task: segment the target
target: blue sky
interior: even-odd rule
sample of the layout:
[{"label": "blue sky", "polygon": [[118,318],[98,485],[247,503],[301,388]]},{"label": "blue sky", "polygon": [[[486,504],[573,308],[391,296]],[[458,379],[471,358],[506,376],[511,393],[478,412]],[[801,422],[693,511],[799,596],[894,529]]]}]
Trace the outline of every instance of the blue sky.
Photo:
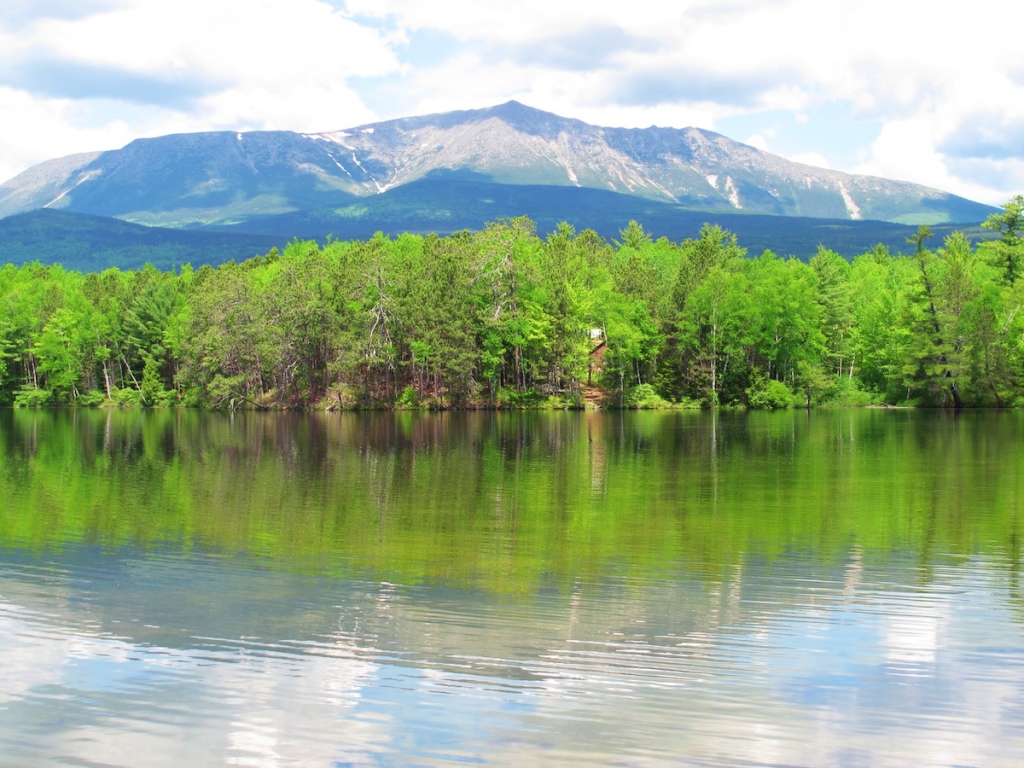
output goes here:
[{"label": "blue sky", "polygon": [[1024,190],[1024,48],[1018,38],[1024,23],[1024,4],[1001,0],[962,2],[907,0],[694,0],[621,2],[528,0],[496,4],[463,0],[4,0],[0,12],[0,176],[5,180],[37,162],[72,153],[121,147],[134,138],[186,131],[270,129],[322,132],[395,117],[494,105],[511,99],[593,124],[632,127],[704,127],[794,160],[922,183],[995,205]]}]

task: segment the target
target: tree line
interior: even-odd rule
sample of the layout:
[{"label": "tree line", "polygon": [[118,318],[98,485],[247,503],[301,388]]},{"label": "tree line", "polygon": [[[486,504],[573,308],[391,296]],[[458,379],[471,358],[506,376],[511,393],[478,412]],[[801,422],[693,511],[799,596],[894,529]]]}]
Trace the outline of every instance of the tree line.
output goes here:
[{"label": "tree line", "polygon": [[959,231],[934,244],[926,225],[908,240],[908,254],[891,254],[883,245],[849,260],[823,246],[807,263],[768,252],[750,258],[731,233],[711,224],[680,244],[651,237],[633,220],[613,243],[564,223],[542,238],[527,217],[494,221],[477,232],[431,235],[375,236],[366,241],[293,242],[281,252],[215,267],[81,273],[36,263],[0,268],[0,405],[106,405],[311,408],[583,406],[588,401],[616,407],[696,406],[790,407],[795,405],[884,403],[950,407],[1024,405],[1024,213],[1024,197],[1016,196],[984,224],[999,236],[975,245]]}]

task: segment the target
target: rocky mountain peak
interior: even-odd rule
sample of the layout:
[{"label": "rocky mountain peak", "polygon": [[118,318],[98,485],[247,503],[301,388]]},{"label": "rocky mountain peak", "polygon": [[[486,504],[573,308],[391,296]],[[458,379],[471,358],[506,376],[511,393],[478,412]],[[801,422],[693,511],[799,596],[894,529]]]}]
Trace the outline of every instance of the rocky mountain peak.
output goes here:
[{"label": "rocky mountain peak", "polygon": [[711,211],[739,211],[788,216],[876,219],[920,223],[982,220],[990,208],[918,185],[854,175],[795,163],[699,128],[620,128],[595,126],[511,101],[491,107],[403,118],[316,134],[277,132],[181,134],[135,141],[120,150],[76,156],[41,164],[0,186],[0,216],[46,207],[114,216],[144,223],[183,225],[236,222],[250,216],[292,212],[333,205],[353,197],[380,194],[425,177],[461,172],[496,184],[592,188]]}]

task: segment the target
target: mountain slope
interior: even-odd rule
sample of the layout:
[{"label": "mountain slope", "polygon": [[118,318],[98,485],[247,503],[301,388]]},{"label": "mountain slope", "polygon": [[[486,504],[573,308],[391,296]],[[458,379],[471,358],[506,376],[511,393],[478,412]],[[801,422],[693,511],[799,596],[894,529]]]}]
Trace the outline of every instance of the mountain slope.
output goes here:
[{"label": "mountain slope", "polygon": [[[333,159],[323,144],[290,132],[257,132],[242,134],[221,132],[173,135],[133,141],[121,150],[73,157],[41,164],[0,186],[0,215],[47,207],[106,216],[115,216],[142,223],[171,226],[231,221],[235,216],[280,212],[351,200],[345,186],[361,188],[336,177]],[[21,183],[27,175],[32,184]]]},{"label": "mountain slope", "polygon": [[[849,258],[871,250],[878,242],[889,247],[893,253],[908,249],[907,238],[916,232],[916,226],[870,220],[858,221],[803,217],[782,217],[727,211],[698,211],[669,203],[594,189],[555,186],[494,184],[467,174],[434,173],[383,194],[361,199],[347,205],[252,218],[224,229],[323,241],[328,235],[341,240],[367,239],[379,230],[394,237],[403,232],[447,234],[462,229],[479,229],[483,222],[523,215],[531,217],[543,237],[565,220],[580,230],[591,227],[607,240],[616,240],[630,219],[637,219],[651,235],[676,241],[697,237],[704,222],[718,224],[736,234],[740,244],[755,256],[768,249],[784,256],[793,255],[807,260],[823,244]],[[994,236],[976,224],[966,227],[945,224],[932,227],[937,242],[957,227],[976,241]]]},{"label": "mountain slope", "polygon": [[289,132],[195,133],[136,140],[120,150],[74,156],[40,164],[0,186],[0,217],[43,207],[118,217],[142,223],[178,226],[238,223],[253,216],[291,213],[351,204],[359,199],[386,193],[439,171],[466,173],[500,184],[599,189],[709,211],[738,211],[761,214],[926,223],[979,222],[995,209],[919,185],[843,173],[794,163],[705,130],[664,128],[630,129],[597,127],[511,102],[492,108],[400,119],[331,132],[305,135]]},{"label": "mountain slope", "polygon": [[277,236],[208,231],[191,231],[142,226],[112,218],[54,210],[44,209],[0,219],[0,264],[36,261],[46,264],[62,264],[65,268],[86,272],[109,268],[138,269],[148,262],[164,270],[174,269],[186,263],[218,265],[232,259],[239,261],[267,253],[272,247],[284,245],[289,239]]},{"label": "mountain slope", "polygon": [[598,127],[536,110],[513,101],[493,108],[402,119],[313,136],[349,150],[372,175],[375,188],[385,190],[416,180],[438,169],[473,171],[499,183],[560,185],[609,190],[709,210],[731,210],[776,215],[900,221],[904,223],[932,223],[983,220],[993,208],[919,185],[822,169],[792,162],[706,130],[661,128],[631,129]]}]

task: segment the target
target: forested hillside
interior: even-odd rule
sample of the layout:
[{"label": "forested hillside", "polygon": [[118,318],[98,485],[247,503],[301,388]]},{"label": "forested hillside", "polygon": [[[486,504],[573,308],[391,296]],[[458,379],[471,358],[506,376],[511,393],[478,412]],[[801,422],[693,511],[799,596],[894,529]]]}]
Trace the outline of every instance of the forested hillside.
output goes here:
[{"label": "forested hillside", "polygon": [[613,243],[565,224],[541,239],[529,218],[500,220],[475,233],[371,238],[361,242],[294,242],[284,250],[244,262],[166,272],[153,268],[83,274],[35,264],[0,269],[0,404],[79,404],[203,405],[217,407],[456,407],[579,406],[588,401],[614,406],[652,407],[669,403],[777,407],[808,404],[886,402],[941,406],[1007,406],[1024,404],[1024,288],[1021,234],[1024,199],[1018,196],[985,223],[1001,237],[975,246],[959,232],[937,244],[923,225],[903,256],[879,247],[850,261],[822,246],[809,263],[765,253],[749,258],[734,236],[716,226],[705,226],[698,237],[678,243],[652,239],[633,221]]},{"label": "forested hillside", "polygon": [[82,271],[97,271],[114,266],[124,269],[138,269],[148,262],[164,270],[174,270],[193,259],[215,265],[234,259],[243,259],[266,252],[272,247],[287,242],[291,238],[268,235],[171,229],[143,226],[112,218],[41,208],[31,212],[0,219],[0,253],[5,260],[17,264],[33,261],[49,264],[61,264],[66,268]]}]

